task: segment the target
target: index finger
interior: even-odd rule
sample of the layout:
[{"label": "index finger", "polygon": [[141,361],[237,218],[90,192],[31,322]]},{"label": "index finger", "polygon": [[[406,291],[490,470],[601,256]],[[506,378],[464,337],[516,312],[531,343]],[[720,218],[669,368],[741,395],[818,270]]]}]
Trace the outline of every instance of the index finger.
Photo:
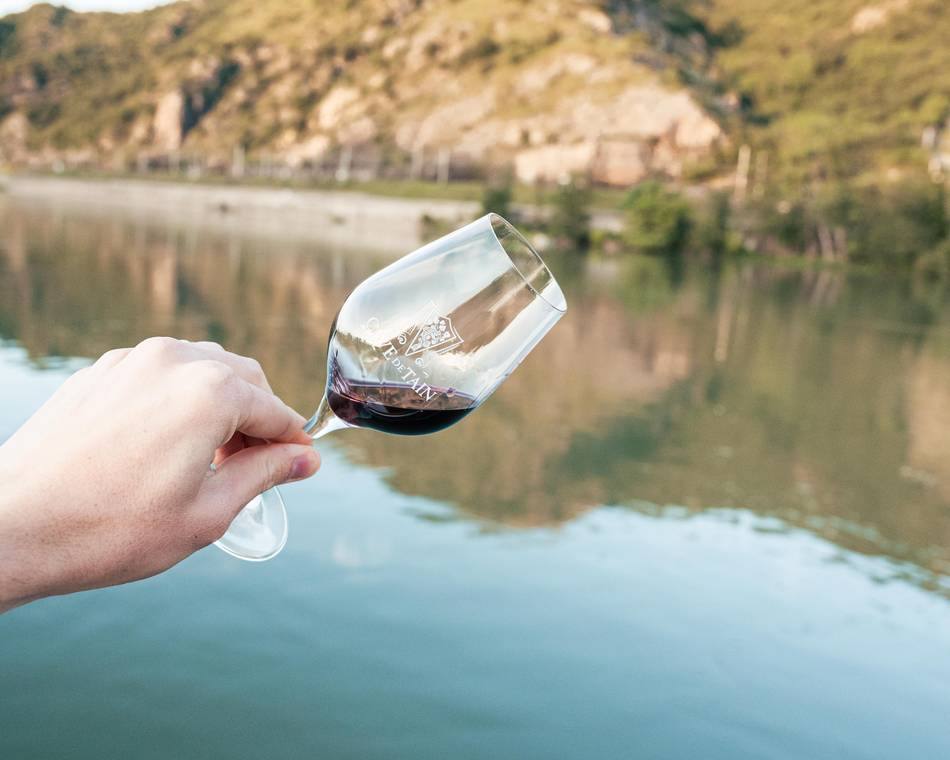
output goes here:
[{"label": "index finger", "polygon": [[310,443],[313,439],[302,430],[306,419],[288,406],[274,394],[248,382],[239,379],[241,390],[238,394],[238,405],[235,418],[235,428],[231,433],[240,432],[245,435],[273,442],[298,443]]},{"label": "index finger", "polygon": [[268,391],[272,390],[265,374],[259,362],[255,359],[228,351],[219,344],[212,341],[201,341],[193,342],[187,341],[188,345],[203,358],[209,358],[227,365],[246,381],[252,384],[263,388]]}]

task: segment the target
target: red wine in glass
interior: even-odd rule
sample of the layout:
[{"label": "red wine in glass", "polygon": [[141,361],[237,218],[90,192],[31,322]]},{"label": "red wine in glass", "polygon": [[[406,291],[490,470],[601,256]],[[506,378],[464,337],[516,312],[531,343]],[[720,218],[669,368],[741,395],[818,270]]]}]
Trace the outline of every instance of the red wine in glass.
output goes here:
[{"label": "red wine in glass", "polygon": [[451,389],[434,388],[433,400],[424,404],[411,386],[400,384],[354,383],[337,378],[327,391],[327,401],[334,414],[347,425],[400,435],[423,435],[440,431],[456,423],[477,407],[476,399]]}]

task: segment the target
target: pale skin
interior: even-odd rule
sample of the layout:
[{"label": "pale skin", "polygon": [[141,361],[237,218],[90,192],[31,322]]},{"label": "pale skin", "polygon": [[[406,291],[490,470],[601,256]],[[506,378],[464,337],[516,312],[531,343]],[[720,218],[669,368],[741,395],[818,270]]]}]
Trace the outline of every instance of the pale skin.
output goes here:
[{"label": "pale skin", "polygon": [[275,485],[312,476],[321,462],[303,428],[305,420],[274,395],[258,362],[211,344],[152,337],[133,348],[113,350],[73,376],[0,449],[0,612],[39,598],[134,581],[160,573],[222,536],[235,515],[257,494]]}]

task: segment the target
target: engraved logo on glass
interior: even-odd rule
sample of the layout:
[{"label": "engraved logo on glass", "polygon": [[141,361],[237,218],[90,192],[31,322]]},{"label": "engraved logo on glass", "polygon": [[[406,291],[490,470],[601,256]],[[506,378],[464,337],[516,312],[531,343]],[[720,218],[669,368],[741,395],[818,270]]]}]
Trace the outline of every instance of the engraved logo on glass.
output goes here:
[{"label": "engraved logo on glass", "polygon": [[462,344],[463,340],[455,329],[449,317],[439,315],[434,304],[430,304],[425,320],[418,326],[404,354],[408,357],[413,356],[430,350],[436,353],[441,354],[451,350]]},{"label": "engraved logo on glass", "polygon": [[[389,342],[379,347],[382,357],[398,371],[402,380],[408,383],[413,391],[426,401],[430,401],[437,392],[425,380],[430,376],[426,368],[425,354],[443,354],[456,348],[464,342],[449,317],[440,314],[435,302],[429,302],[410,327],[402,332]],[[374,317],[365,324],[370,333],[376,332],[380,325],[379,320]]]}]

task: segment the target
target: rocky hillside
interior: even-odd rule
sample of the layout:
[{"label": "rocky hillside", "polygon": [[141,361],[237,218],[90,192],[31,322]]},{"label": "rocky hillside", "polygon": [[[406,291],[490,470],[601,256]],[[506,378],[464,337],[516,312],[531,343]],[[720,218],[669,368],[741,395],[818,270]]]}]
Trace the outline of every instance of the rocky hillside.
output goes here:
[{"label": "rocky hillside", "polygon": [[791,182],[890,175],[912,166],[930,164],[950,170],[950,46],[950,7],[945,0],[352,0],[190,0],[135,14],[76,13],[46,5],[0,19],[0,163],[49,165],[58,162],[125,168],[195,156],[224,168],[239,156],[291,166],[334,165],[343,155],[378,173],[404,176],[433,175],[450,161],[454,175],[511,165],[525,182],[584,171],[600,182],[623,186],[649,175],[695,179],[733,171],[740,144],[753,147],[747,173],[755,180]]},{"label": "rocky hillside", "polygon": [[[521,180],[550,179],[576,172],[591,172],[596,180],[624,186],[650,173],[676,177],[727,144],[720,123],[676,77],[681,52],[660,50],[654,42],[668,21],[653,2],[637,26],[628,7],[573,0],[538,2],[486,2],[482,0],[372,0],[344,3],[334,0],[193,0],[134,14],[76,13],[46,5],[0,19],[0,153],[10,164],[102,164],[120,166],[182,154],[199,154],[213,162],[229,163],[238,148],[248,157],[265,156],[296,167],[329,160],[346,148],[372,160],[377,169],[398,166],[415,172],[444,157],[457,167],[514,166]],[[704,43],[699,37],[691,46],[701,53]]]}]

